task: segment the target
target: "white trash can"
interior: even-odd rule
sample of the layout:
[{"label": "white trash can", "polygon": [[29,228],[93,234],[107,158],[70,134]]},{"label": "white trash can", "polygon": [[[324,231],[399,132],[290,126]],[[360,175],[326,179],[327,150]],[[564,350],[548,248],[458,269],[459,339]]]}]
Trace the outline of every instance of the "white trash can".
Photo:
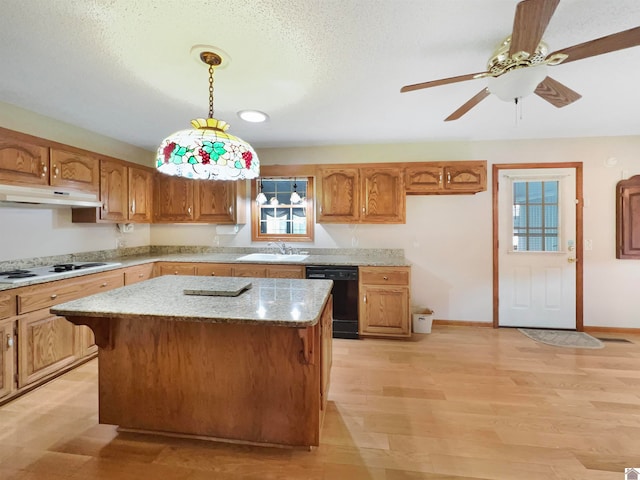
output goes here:
[{"label": "white trash can", "polygon": [[433,311],[428,308],[421,307],[417,308],[414,308],[412,316],[413,318],[413,333],[422,333],[427,334],[431,333],[431,329],[433,320]]}]

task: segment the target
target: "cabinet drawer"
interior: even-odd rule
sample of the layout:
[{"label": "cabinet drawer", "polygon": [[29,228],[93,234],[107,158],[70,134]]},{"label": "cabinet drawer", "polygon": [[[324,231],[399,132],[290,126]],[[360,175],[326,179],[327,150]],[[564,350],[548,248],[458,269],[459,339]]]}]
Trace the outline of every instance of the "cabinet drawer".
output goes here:
[{"label": "cabinet drawer", "polygon": [[279,278],[300,279],[304,278],[304,266],[269,266],[267,272],[267,276],[270,278]]},{"label": "cabinet drawer", "polygon": [[233,266],[228,264],[204,264],[196,266],[196,274],[200,276],[207,276],[228,277],[232,276],[232,272]]},{"label": "cabinet drawer", "polygon": [[370,267],[360,267],[359,271],[360,283],[372,285],[409,285],[409,269],[405,267],[386,268]]},{"label": "cabinet drawer", "polygon": [[233,266],[233,276],[238,277],[252,277],[263,278],[267,277],[267,267],[263,265],[244,265],[240,266]]},{"label": "cabinet drawer", "polygon": [[26,288],[17,295],[18,314],[22,314],[49,307],[61,303],[97,293],[119,287],[124,286],[124,277],[121,270],[116,272],[94,274],[66,280],[51,282]]},{"label": "cabinet drawer", "polygon": [[128,285],[147,280],[151,278],[153,274],[153,263],[146,264],[127,268],[124,273],[124,284]]},{"label": "cabinet drawer", "polygon": [[158,263],[158,271],[160,276],[167,275],[196,275],[196,268],[194,264],[188,263]]},{"label": "cabinet drawer", "polygon": [[16,315],[16,297],[15,293],[12,294],[8,292],[2,292],[0,295],[0,319],[15,315]]}]

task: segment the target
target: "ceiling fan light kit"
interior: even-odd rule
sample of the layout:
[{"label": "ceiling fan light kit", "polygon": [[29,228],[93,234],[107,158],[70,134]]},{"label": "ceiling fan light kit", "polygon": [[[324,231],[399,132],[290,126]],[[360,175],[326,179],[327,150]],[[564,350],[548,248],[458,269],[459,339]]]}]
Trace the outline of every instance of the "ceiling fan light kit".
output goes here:
[{"label": "ceiling fan light kit", "polygon": [[580,94],[547,75],[547,67],[624,49],[640,45],[640,26],[556,51],[549,54],[547,45],[542,41],[542,37],[558,5],[561,0],[522,0],[517,5],[512,32],[498,47],[488,62],[487,71],[473,74],[462,75],[405,86],[400,89],[401,93],[453,83],[482,78],[487,78],[488,85],[444,120],[448,121],[457,120],[492,93],[502,100],[512,102],[534,93],[557,108],[566,106],[581,98]]},{"label": "ceiling fan light kit", "polygon": [[213,78],[214,68],[224,63],[222,57],[216,52],[203,51],[200,55],[201,60],[209,66],[209,118],[200,118],[190,121],[194,129],[175,132],[162,141],[157,151],[156,166],[158,171],[165,174],[196,179],[223,180],[241,180],[259,177],[259,159],[251,145],[239,138],[227,133],[229,126],[226,122],[213,118]]}]

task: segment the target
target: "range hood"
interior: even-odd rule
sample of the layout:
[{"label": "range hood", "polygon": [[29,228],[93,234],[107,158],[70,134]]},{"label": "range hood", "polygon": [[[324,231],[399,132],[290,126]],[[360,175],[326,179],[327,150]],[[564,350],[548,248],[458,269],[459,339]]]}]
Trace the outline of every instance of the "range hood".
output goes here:
[{"label": "range hood", "polygon": [[39,206],[43,208],[68,207],[101,207],[101,203],[96,194],[55,187],[29,187],[10,185],[0,185],[0,206]]}]

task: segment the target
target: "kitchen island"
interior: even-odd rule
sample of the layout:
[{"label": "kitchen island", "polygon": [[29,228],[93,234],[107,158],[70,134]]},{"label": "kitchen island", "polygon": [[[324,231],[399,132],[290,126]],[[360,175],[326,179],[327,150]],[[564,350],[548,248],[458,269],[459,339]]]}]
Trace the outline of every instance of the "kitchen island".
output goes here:
[{"label": "kitchen island", "polygon": [[[228,441],[308,447],[318,445],[326,405],[331,363],[332,281],[316,280],[177,276],[164,276],[55,306],[50,310],[77,325],[87,325],[93,330],[99,350],[99,423],[115,424],[126,430],[201,437]],[[235,290],[241,281],[251,283],[251,287],[236,296],[192,295],[183,292]]]}]

